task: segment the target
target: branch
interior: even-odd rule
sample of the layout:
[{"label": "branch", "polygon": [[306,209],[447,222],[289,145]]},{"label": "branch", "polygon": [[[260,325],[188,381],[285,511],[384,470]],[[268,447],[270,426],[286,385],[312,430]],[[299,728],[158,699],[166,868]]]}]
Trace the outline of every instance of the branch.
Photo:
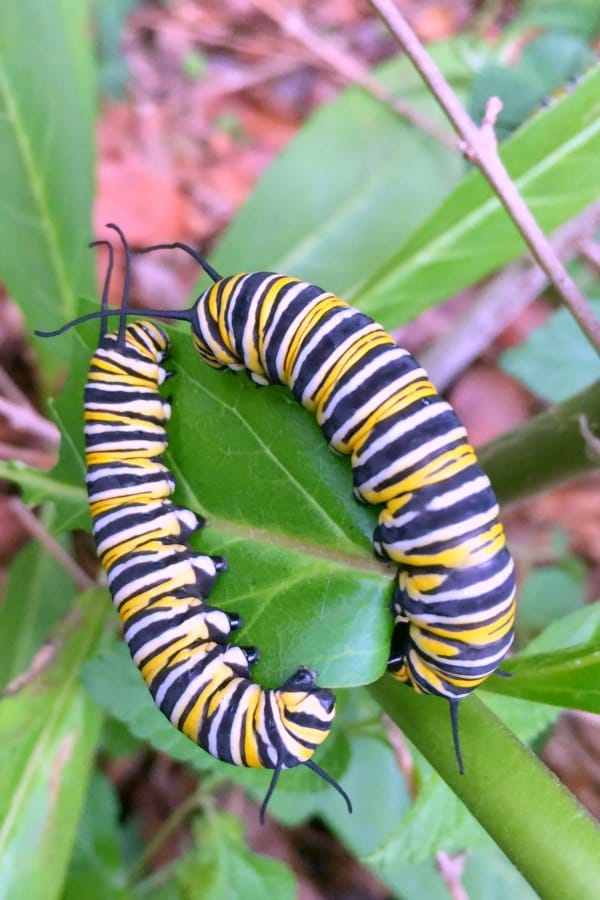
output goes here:
[{"label": "branch", "polygon": [[598,468],[598,459],[593,447],[600,434],[600,380],[586,390],[563,402],[552,406],[512,431],[498,438],[478,451],[479,461],[490,478],[500,503],[512,502],[587,473]]},{"label": "branch", "polygon": [[13,498],[9,503],[10,508],[13,513],[33,538],[39,541],[48,552],[53,556],[81,590],[87,590],[97,586],[95,581],[87,575],[52,536],[36,516],[17,498]]},{"label": "branch", "polygon": [[37,438],[40,442],[51,450],[55,450],[58,446],[60,437],[58,429],[53,423],[38,414],[33,407],[21,403],[17,404],[0,396],[0,416],[16,431],[24,433]]},{"label": "branch", "polygon": [[490,99],[482,127],[478,127],[472,120],[435,63],[427,53],[415,34],[390,0],[369,0],[370,4],[385,22],[430,89],[464,143],[465,153],[472,162],[477,165],[492,187],[528,245],[533,255],[595,348],[600,352],[600,327],[586,301],[554,252],[549,242],[512,181],[498,153],[492,125],[499,110],[497,97]]},{"label": "branch", "polygon": [[377,99],[387,105],[398,115],[434,138],[452,151],[456,151],[457,145],[451,134],[438,126],[409,103],[401,98],[392,97],[388,88],[371,73],[368,67],[352,54],[333,43],[323,38],[309,27],[298,11],[287,8],[278,0],[252,0],[255,6],[272,19],[288,34],[302,44],[310,53],[335,72],[346,82],[357,84]]},{"label": "branch", "polygon": [[[458,772],[451,739],[447,705],[443,698],[420,695],[386,676],[367,688],[371,694],[435,769],[539,894],[547,900],[563,900],[567,897],[589,900],[597,897],[597,886],[600,882],[600,832],[593,820],[573,797],[524,745],[515,738],[479,697],[471,696],[461,703],[460,716],[461,740],[465,758],[465,774],[461,776]],[[385,846],[368,855],[369,862],[394,849]]]},{"label": "branch", "polygon": [[[547,286],[548,280],[546,275],[534,261],[520,260],[506,268],[488,282],[468,309],[441,338],[427,350],[419,355],[420,362],[429,374],[438,391],[443,392],[469,364],[479,356],[517,315],[535,299]],[[551,240],[553,248],[559,258],[568,260],[580,251],[585,238],[592,235],[600,222],[600,200],[553,233]]]}]

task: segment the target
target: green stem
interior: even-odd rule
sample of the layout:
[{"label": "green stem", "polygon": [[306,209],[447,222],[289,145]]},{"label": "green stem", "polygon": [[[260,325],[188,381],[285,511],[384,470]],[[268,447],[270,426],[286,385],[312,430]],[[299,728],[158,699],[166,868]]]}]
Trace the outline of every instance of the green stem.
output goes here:
[{"label": "green stem", "polygon": [[[589,433],[600,435],[600,379],[583,392],[561,403],[554,405],[516,429],[502,436],[478,451],[480,462],[491,480],[499,500],[503,503],[515,501],[594,470],[598,467],[598,458],[590,444]],[[588,436],[584,435],[587,427],[582,425],[582,418],[587,425]]]},{"label": "green stem", "polygon": [[386,712],[428,760],[544,900],[595,900],[600,882],[600,831],[588,814],[526,747],[522,745],[481,700],[472,695],[460,705],[460,730],[466,773],[459,775],[452,747],[447,703],[440,698],[418,695],[387,676],[370,687],[370,691]]}]

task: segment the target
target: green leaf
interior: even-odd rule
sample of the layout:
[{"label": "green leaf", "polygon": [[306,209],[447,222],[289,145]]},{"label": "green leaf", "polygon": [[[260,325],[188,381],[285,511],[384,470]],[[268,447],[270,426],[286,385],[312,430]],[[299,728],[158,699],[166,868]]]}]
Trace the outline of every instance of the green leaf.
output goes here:
[{"label": "green leaf", "polygon": [[583,644],[589,643],[600,630],[600,602],[588,604],[557,621],[553,622],[522,651],[521,656],[568,648]]},{"label": "green leaf", "polygon": [[122,47],[124,27],[126,18],[138,4],[140,0],[93,0],[92,6],[97,34],[96,41],[98,60],[98,80],[100,88],[104,93],[119,100],[123,99],[129,75],[129,68]]},{"label": "green leaf", "polygon": [[583,572],[574,573],[565,568],[555,566],[538,568],[531,572],[525,580],[519,594],[517,626],[518,644],[520,648],[552,621],[561,618],[584,605],[583,586]]},{"label": "green leaf", "polygon": [[493,712],[504,725],[523,742],[530,746],[535,746],[538,740],[545,735],[560,715],[562,709],[514,696],[504,696],[493,692],[497,683],[504,680],[497,676],[486,682],[484,689],[480,689],[477,693],[478,698]]},{"label": "green leaf", "polygon": [[106,621],[106,606],[100,593],[92,591],[81,596],[50,642],[40,651],[26,677],[12,683],[0,700],[0,882],[4,895],[19,900],[51,900],[60,894],[100,728],[100,715],[79,684],[78,675],[81,665],[93,650]]},{"label": "green leaf", "polygon": [[567,5],[561,0],[526,0],[520,17],[523,27],[541,27],[575,33],[591,39],[600,32],[600,11],[596,0],[572,0]]},{"label": "green leaf", "polygon": [[[57,530],[63,530],[79,527],[92,527],[87,504],[87,494],[83,480],[78,483],[72,476],[67,480],[60,480],[60,470],[56,466],[50,473],[31,467],[19,461],[0,461],[0,477],[20,487],[23,501],[32,507],[50,500],[56,504],[60,516],[55,517],[52,527]],[[63,444],[69,447],[70,441],[63,434]]]},{"label": "green leaf", "polygon": [[488,835],[443,781],[432,773],[429,778],[420,788],[415,802],[394,831],[379,848],[364,857],[365,862],[376,869],[388,883],[394,879],[392,874],[397,866],[417,864],[442,851],[455,854],[466,847],[491,847],[492,843]]},{"label": "green leaf", "polygon": [[590,641],[559,651],[530,654],[513,659],[506,663],[505,668],[512,673],[512,677],[505,679],[495,679],[490,689],[497,693],[521,697],[556,706],[573,708],[591,712],[600,713],[600,633],[596,633]]},{"label": "green leaf", "polygon": [[[30,327],[54,328],[73,315],[76,295],[94,289],[93,258],[86,245],[89,239],[92,192],[92,114],[93,105],[90,48],[83,23],[88,4],[80,0],[48,4],[45,0],[0,3],[0,169],[3,174],[0,225],[0,277],[25,314]],[[47,362],[53,363],[58,350],[47,346],[43,350]]]},{"label": "green leaf", "polygon": [[[392,257],[355,292],[358,304],[364,312],[389,326],[404,322],[525,252],[527,245],[482,175],[473,170],[444,201],[428,220]],[[599,196],[595,174],[600,150],[600,68],[596,68],[567,96],[521,129],[501,147],[500,154],[514,182],[542,228],[547,231],[555,229]]]},{"label": "green leaf", "polygon": [[[568,398],[590,386],[600,377],[600,360],[595,350],[581,330],[568,310],[560,309],[543,325],[533,331],[521,346],[505,351],[500,358],[500,365],[504,370],[518,379],[535,394],[551,402],[559,402]],[[600,298],[589,301],[596,318],[600,317]]]},{"label": "green leaf", "polygon": [[[50,630],[68,609],[74,595],[73,582],[60,565],[38,541],[30,541],[20,552],[11,564],[0,611],[0,632],[3,644],[3,651],[0,655],[0,689],[25,670]],[[45,527],[51,528],[53,516],[50,509],[43,510],[40,517]],[[65,538],[62,542],[65,549],[68,542]]]},{"label": "green leaf", "polygon": [[483,900],[536,900],[539,896],[528,884],[522,875],[498,848],[491,848],[485,850],[467,854],[461,882],[464,887],[467,896]]},{"label": "green leaf", "polygon": [[108,779],[97,769],[92,776],[79,825],[63,893],[61,900],[107,900],[127,900],[134,896],[126,887],[126,876],[120,832],[118,800],[114,789]]},{"label": "green leaf", "polygon": [[184,900],[197,896],[200,888],[202,900],[261,900],[267,897],[272,897],[278,900],[293,900],[296,896],[296,885],[294,876],[283,863],[252,852],[244,845],[243,836],[245,826],[242,821],[227,813],[212,814],[193,822],[193,830],[197,846],[172,867],[169,887],[148,894],[152,900]]},{"label": "green leaf", "polygon": [[557,88],[565,90],[570,80],[581,74],[594,58],[591,49],[583,39],[575,35],[563,32],[553,32],[542,35],[525,46],[518,65],[512,68],[495,63],[484,68],[476,75],[468,111],[476,122],[482,121],[489,96],[498,96],[504,105],[495,124],[495,133],[499,140],[503,140]]},{"label": "green leaf", "polygon": [[[225,273],[266,269],[295,275],[347,296],[396,249],[433,210],[460,177],[464,165],[459,156],[407,123],[382,103],[358,88],[351,88],[312,115],[297,136],[270,167],[210,258],[217,271]],[[407,59],[393,61],[376,70],[394,94],[401,95],[443,127],[444,123],[434,101]],[[460,94],[473,75],[457,41],[428,47]]]}]

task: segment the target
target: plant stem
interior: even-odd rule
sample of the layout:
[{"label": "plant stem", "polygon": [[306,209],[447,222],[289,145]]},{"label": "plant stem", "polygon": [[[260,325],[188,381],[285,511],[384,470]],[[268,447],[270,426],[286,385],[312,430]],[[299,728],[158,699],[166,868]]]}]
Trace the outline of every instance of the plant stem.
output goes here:
[{"label": "plant stem", "polygon": [[589,388],[564,402],[554,405],[512,431],[498,438],[478,451],[479,461],[490,478],[499,501],[505,503],[512,502],[587,473],[599,467],[598,459],[593,448],[593,439],[600,434],[600,379]]},{"label": "plant stem", "polygon": [[56,560],[73,580],[78,588],[82,590],[88,590],[96,586],[95,580],[90,577],[63,548],[54,538],[42,523],[29,508],[24,505],[19,498],[14,498],[9,501],[11,511],[33,538],[37,540]]},{"label": "plant stem", "polygon": [[385,711],[428,760],[540,895],[547,900],[594,900],[600,880],[600,832],[590,816],[525,746],[521,744],[481,700],[472,695],[460,705],[460,729],[465,761],[465,775],[459,775],[452,748],[447,703],[441,698],[419,695],[386,675],[368,689]]},{"label": "plant stem", "polygon": [[524,238],[537,262],[550,280],[592,344],[600,353],[600,326],[579,290],[554,252],[551,245],[513,183],[498,153],[493,131],[494,114],[499,110],[497,98],[490,98],[485,120],[481,128],[474,123],[435,63],[391,0],[369,0],[370,4],[385,22],[430,89],[464,143],[466,156],[479,167]]}]

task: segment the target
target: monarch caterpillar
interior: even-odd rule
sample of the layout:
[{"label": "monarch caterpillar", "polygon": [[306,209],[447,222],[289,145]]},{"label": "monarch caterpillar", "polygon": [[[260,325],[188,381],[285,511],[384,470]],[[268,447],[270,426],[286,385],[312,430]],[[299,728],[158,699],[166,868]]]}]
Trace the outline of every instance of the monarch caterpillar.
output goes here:
[{"label": "monarch caterpillar", "polygon": [[[304,407],[313,412],[332,450],[351,456],[355,498],[382,507],[373,539],[376,554],[398,566],[397,584],[392,602],[395,626],[388,668],[392,675],[418,692],[439,695],[449,700],[453,740],[459,769],[464,772],[458,734],[458,703],[500,666],[512,643],[515,608],[514,568],[498,517],[498,506],[490,484],[452,407],[441,398],[411,353],[399,347],[377,323],[332,294],[295,278],[266,272],[244,273],[222,278],[199,254],[182,243],[146,247],[142,252],[179,247],[192,255],[215,282],[189,309],[164,312],[148,309],[139,313],[189,321],[196,350],[210,367],[246,370],[257,385],[285,384]],[[81,319],[103,315],[95,312]]]},{"label": "monarch caterpillar", "polygon": [[[258,649],[228,644],[229,635],[242,624],[239,617],[206,604],[218,573],[227,567],[224,559],[195,552],[187,543],[188,537],[205,523],[191,511],[177,506],[170,500],[176,482],[161,459],[169,441],[164,427],[170,416],[170,404],[161,398],[158,388],[169,374],[162,365],[170,344],[163,330],[148,320],[126,325],[129,273],[129,250],[122,232],[113,224],[122,239],[127,258],[123,304],[119,330],[108,334],[103,318],[98,346],[91,359],[85,393],[85,444],[88,494],[95,541],[130,652],[158,708],[181,731],[216,758],[235,765],[275,770],[260,813],[261,823],[281,770],[305,764],[338,790],[352,810],[349,798],[338,784],[310,758],[328,735],[335,712],[334,693],[316,686],[314,672],[302,666],[277,690],[264,690],[251,679],[250,668],[259,659]],[[109,248],[109,261],[101,308],[106,312],[108,289],[113,263],[113,249],[109,242],[103,241]]]}]

